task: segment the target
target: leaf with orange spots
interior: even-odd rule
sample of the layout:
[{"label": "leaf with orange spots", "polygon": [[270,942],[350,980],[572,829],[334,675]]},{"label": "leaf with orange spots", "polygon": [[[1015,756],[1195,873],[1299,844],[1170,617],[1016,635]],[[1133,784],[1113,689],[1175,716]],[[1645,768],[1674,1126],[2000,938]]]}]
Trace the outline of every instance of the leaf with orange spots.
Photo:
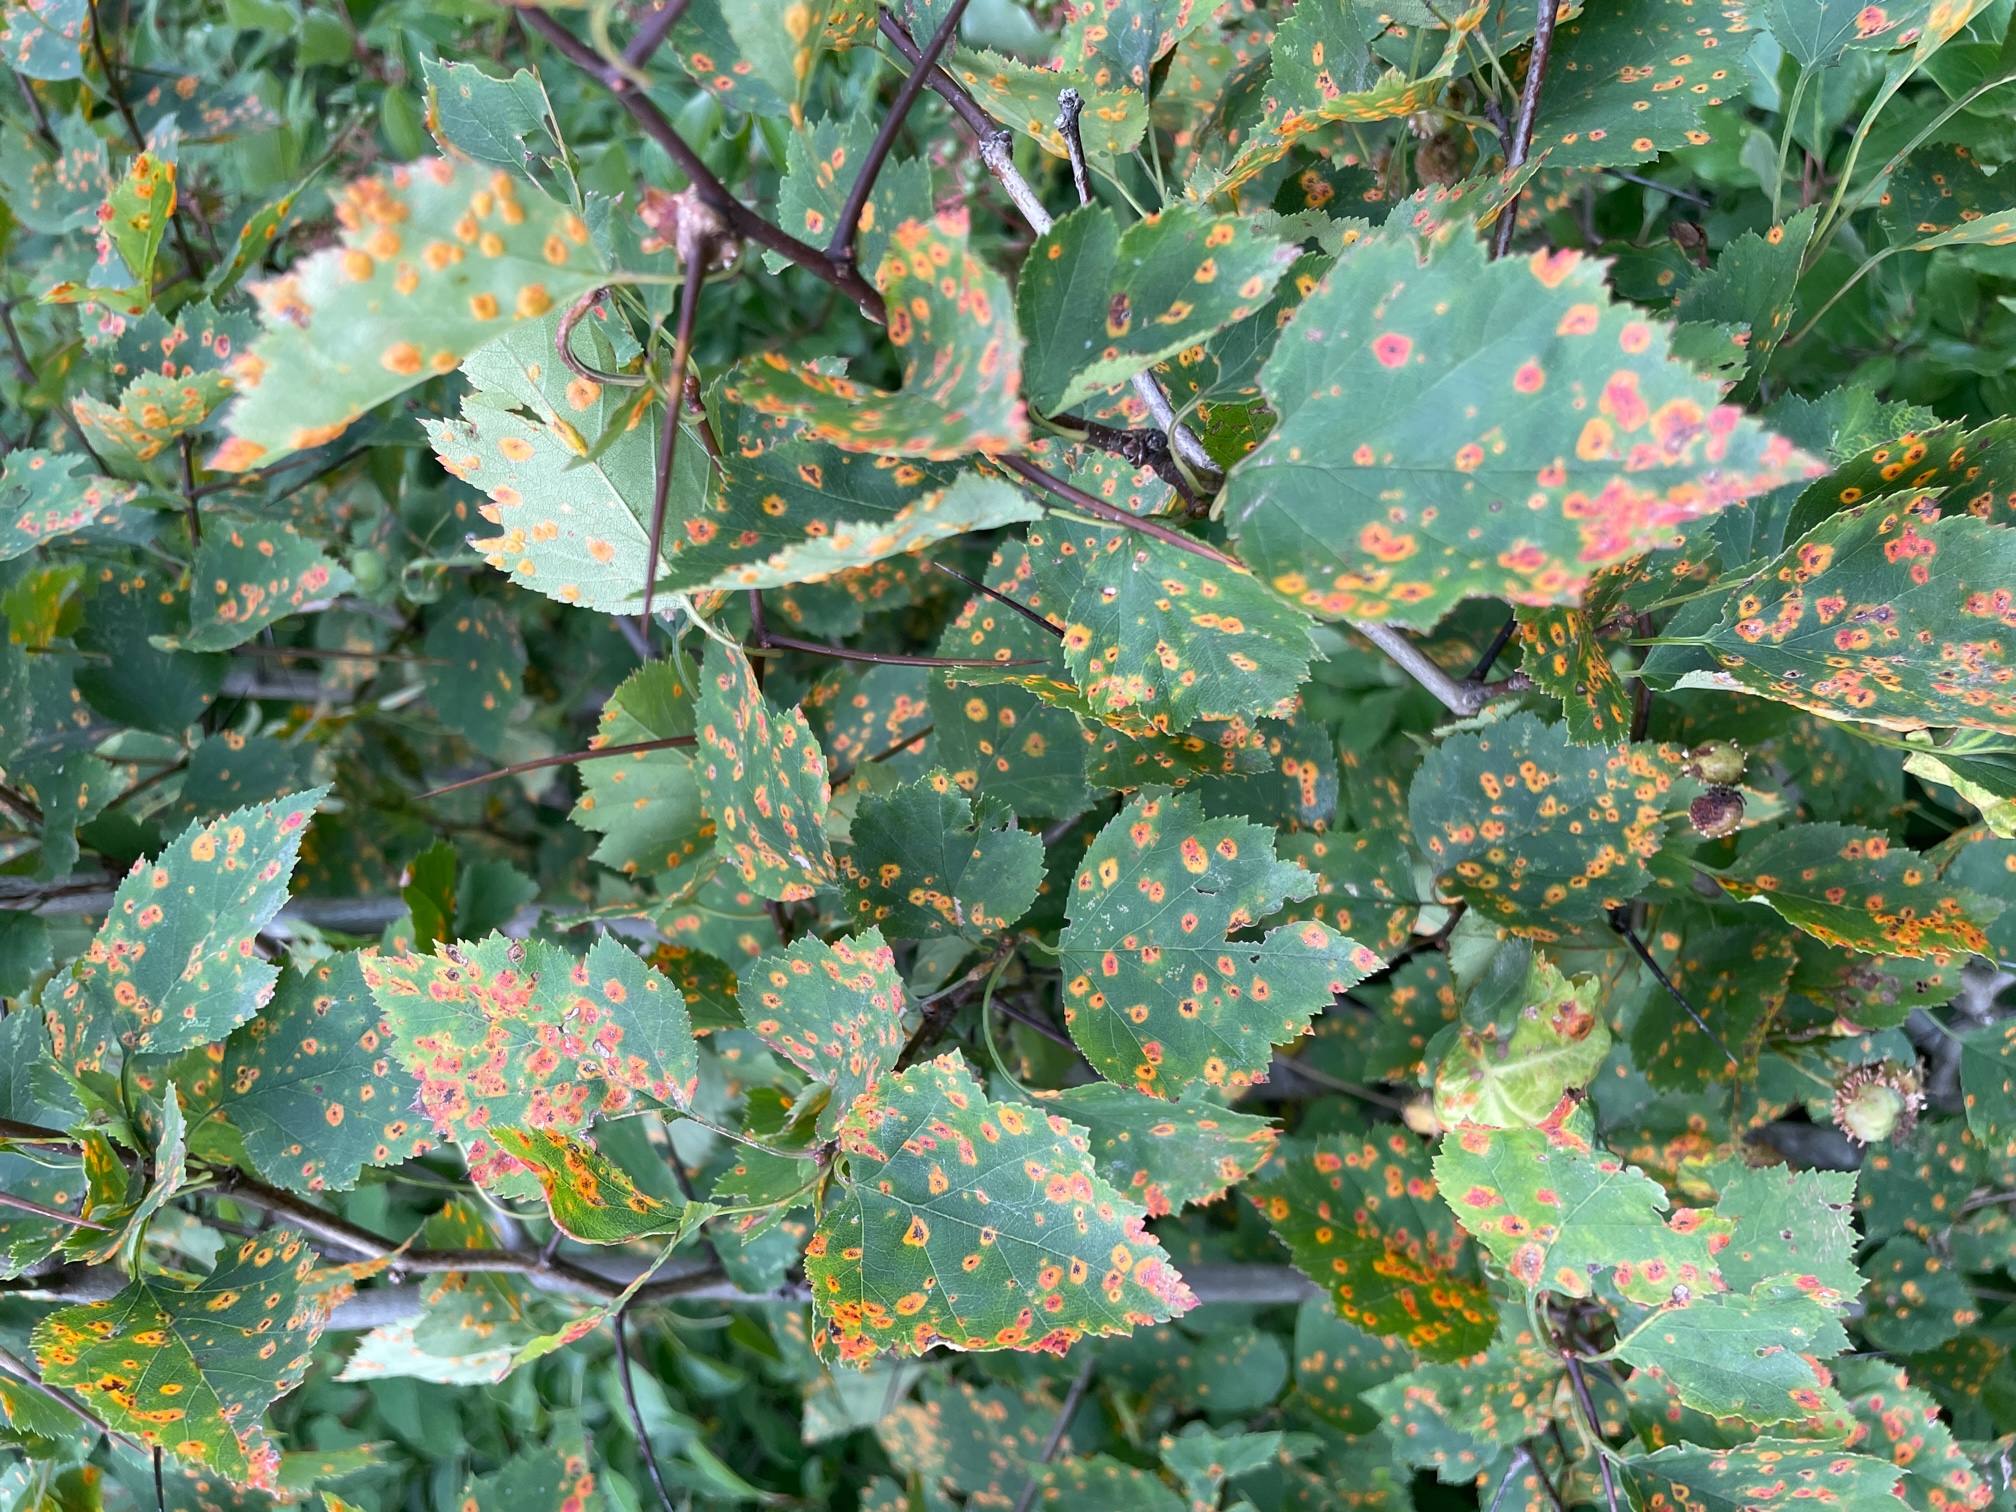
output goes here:
[{"label": "leaf with orange spots", "polygon": [[309,816],[328,791],[318,787],[185,829],[152,863],[142,858],[120,883],[106,920],[60,986],[53,981],[41,999],[58,1063],[72,1071],[96,1071],[125,1055],[174,1052],[216,1040],[253,1015],[270,996],[279,971],[258,957],[253,941],[283,905]]},{"label": "leaf with orange spots", "polygon": [[1870,1283],[1858,1329],[1873,1346],[1904,1356],[1931,1351],[1981,1324],[1985,1311],[1949,1254],[1936,1254],[1916,1237],[1899,1234],[1862,1261]]},{"label": "leaf with orange spots", "polygon": [[978,941],[1003,932],[1022,918],[1035,898],[1043,873],[1043,844],[1036,834],[1017,828],[1005,807],[983,800],[977,809],[941,768],[885,794],[863,796],[851,824],[852,844],[841,860],[848,910],[857,923],[879,925],[893,938],[930,939],[954,933]]},{"label": "leaf with orange spots", "polygon": [[831,796],[824,756],[799,707],[780,709],[766,698],[746,657],[739,648],[710,643],[700,675],[696,717],[695,769],[704,810],[714,820],[718,855],[760,896],[785,901],[807,898],[837,876],[825,829]]},{"label": "leaf with orange spots", "polygon": [[1566,1374],[1559,1352],[1540,1343],[1520,1312],[1505,1312],[1489,1348],[1468,1360],[1424,1365],[1366,1391],[1365,1402],[1381,1416],[1380,1429],[1393,1444],[1398,1458],[1421,1469],[1434,1469],[1443,1484],[1470,1485],[1507,1447],[1547,1433]]},{"label": "leaf with orange spots", "polygon": [[477,750],[494,757],[499,755],[513,716],[521,700],[519,682],[527,661],[518,621],[498,599],[454,593],[434,608],[423,652],[436,663],[424,667],[429,700],[445,725],[467,738]]},{"label": "leaf with orange spots", "polygon": [[1668,150],[1707,142],[1705,107],[1743,97],[1747,86],[1743,58],[1756,34],[1751,10],[1733,0],[1589,0],[1579,16],[1561,21],[1533,135],[1533,148],[1553,169],[1640,163]]},{"label": "leaf with orange spots", "polygon": [[1013,1348],[1061,1353],[1081,1338],[1129,1331],[1186,1312],[1195,1302],[1144,1221],[1145,1210],[1124,1199],[1098,1172],[1085,1133],[1062,1116],[990,1101],[954,1054],[884,1078],[848,1110],[836,1133],[847,1173],[806,1250],[805,1271],[815,1307],[815,1345],[823,1355],[859,1363],[885,1350],[916,1355],[935,1345],[968,1350]]},{"label": "leaf with orange spots", "polygon": [[679,992],[612,936],[603,935],[582,958],[544,941],[519,942],[494,934],[479,943],[440,945],[432,956],[363,956],[363,975],[392,1031],[397,1056],[420,1083],[420,1105],[440,1135],[462,1144],[472,1177],[486,1186],[524,1173],[524,1164],[497,1146],[486,1131],[507,1126],[574,1134],[599,1117],[647,1106],[688,1107],[698,1082],[698,1053]]},{"label": "leaf with orange spots", "polygon": [[1394,1342],[1382,1339],[1333,1314],[1327,1297],[1315,1296],[1303,1301],[1298,1310],[1293,1345],[1295,1391],[1294,1402],[1348,1433],[1366,1434],[1378,1426],[1378,1414],[1361,1400],[1361,1393],[1404,1372],[1416,1362],[1411,1352]]},{"label": "leaf with orange spots", "polygon": [[1274,913],[1285,899],[1312,893],[1313,879],[1295,864],[1275,859],[1270,832],[1240,819],[1206,819],[1195,796],[1149,787],[1101,829],[1079,865],[1067,902],[1068,925],[1058,940],[1067,1026],[1091,1065],[1109,1080],[1173,1100],[1194,1082],[1237,1089],[1265,1078],[1276,1045],[1301,1037],[1313,1017],[1380,963],[1372,952],[1314,920],[1278,926],[1260,939],[1228,940]]},{"label": "leaf with orange spots", "polygon": [[1651,1085],[1662,1090],[1698,1091],[1714,1080],[1753,1079],[1767,1037],[1786,1004],[1791,978],[1800,957],[1800,935],[1759,923],[1690,931],[1675,951],[1657,950],[1661,963],[1677,989],[1720,1041],[1711,1040],[1671,998],[1655,996],[1640,1009],[1630,1039],[1632,1059]]},{"label": "leaf with orange spots", "polygon": [[1452,1360],[1472,1355],[1488,1345],[1498,1321],[1474,1254],[1439,1199],[1427,1152],[1413,1133],[1390,1124],[1370,1135],[1336,1134],[1281,1142],[1269,1163],[1242,1188],[1288,1248],[1296,1266],[1327,1291],[1337,1316],[1376,1336],[1395,1337],[1427,1359]]},{"label": "leaf with orange spots", "polygon": [[1026,348],[1024,372],[1029,401],[1045,415],[1064,412],[1129,381],[1133,375],[1255,313],[1267,300],[1297,250],[1258,230],[1249,217],[1213,216],[1200,207],[1181,203],[1121,230],[1111,211],[1097,204],[1073,211],[1040,237],[1025,259],[1016,292],[1016,315]]},{"label": "leaf with orange spots", "polygon": [[229,436],[211,465],[234,472],[271,464],[287,454],[331,440],[371,408],[431,376],[446,373],[517,323],[565,308],[607,276],[584,221],[513,174],[470,161],[433,158],[350,183],[336,198],[341,244],[314,252],[275,277],[251,286],[264,314],[265,333],[231,365],[237,399],[224,417]]},{"label": "leaf with orange spots", "polygon": [[1839,1512],[1894,1512],[1900,1502],[1894,1493],[1901,1472],[1886,1460],[1851,1452],[1832,1442],[1761,1437],[1733,1447],[1719,1448],[1690,1443],[1671,1444],[1653,1454],[1622,1457],[1618,1464],[1634,1505],[1644,1512],[1790,1512],[1819,1501]]},{"label": "leaf with orange spots", "polygon": [[731,373],[722,387],[723,397],[766,414],[798,419],[810,435],[847,451],[947,460],[975,452],[995,453],[1019,448],[1027,432],[1019,388],[1022,341],[1013,326],[1013,309],[1005,280],[969,250],[967,213],[962,209],[896,227],[874,278],[890,309],[889,337],[902,367],[903,389],[889,394],[774,354],[746,360]]},{"label": "leaf with orange spots", "polygon": [[1626,747],[1572,745],[1567,730],[1523,713],[1478,731],[1453,735],[1428,754],[1411,786],[1408,802],[1415,837],[1445,889],[1461,897],[1490,921],[1546,943],[1600,919],[1606,909],[1636,897],[1650,882],[1645,863],[1660,849],[1681,755],[1650,744]]},{"label": "leaf with orange spots", "polygon": [[[784,173],[779,186],[776,220],[783,229],[803,240],[822,247],[829,243],[873,140],[876,124],[868,113],[851,112],[812,120],[787,138]],[[906,221],[927,219],[932,206],[929,167],[922,159],[891,159],[883,163],[861,217],[855,244],[857,264],[871,269],[879,266],[888,247],[891,230]],[[786,264],[776,253],[765,254],[774,271]]]},{"label": "leaf with orange spots", "polygon": [[10,6],[0,27],[0,59],[13,71],[29,79],[58,80],[79,78],[82,73],[82,51],[89,10],[87,0],[21,0],[21,4]]},{"label": "leaf with orange spots", "polygon": [[1888,5],[1870,5],[1861,0],[1768,0],[1760,16],[1770,33],[1793,59],[1808,67],[1821,67],[1837,62],[1850,50],[1885,51],[1916,41],[1935,6],[1935,0],[1894,0]]},{"label": "leaf with orange spots", "polygon": [[193,1466],[208,1466],[238,1484],[269,1484],[279,1458],[258,1423],[268,1404],[300,1383],[325,1317],[303,1286],[318,1259],[297,1233],[276,1229],[228,1245],[211,1274],[186,1287],[160,1275],[137,1278],[109,1300],[60,1309],[38,1322],[32,1339],[45,1381],[72,1391],[102,1421]]},{"label": "leaf with orange spots", "polygon": [[1375,982],[1365,984],[1316,1023],[1314,1035],[1300,1056],[1321,1071],[1345,1079],[1402,1083],[1424,1079],[1427,1046],[1459,1017],[1459,998],[1446,957],[1436,952],[1416,952]]},{"label": "leaf with orange spots", "polygon": [[1909,731],[1927,726],[1983,728],[2016,735],[2016,546],[2016,531],[1963,514],[1931,519],[1899,498],[1852,506],[1822,521],[1755,577],[1736,586],[1706,643],[1720,670],[1689,674],[1680,685],[1744,689],[1832,718]]},{"label": "leaf with orange spots", "polygon": [[1870,505],[1882,498],[1909,514],[1942,515],[1967,513],[1984,520],[2005,524],[2016,518],[2016,417],[1999,417],[1971,431],[1958,422],[1881,437],[1842,460],[1833,472],[1805,487],[1785,519],[1785,538],[1794,540],[1851,505]]},{"label": "leaf with orange spots", "polygon": [[585,1457],[548,1447],[521,1452],[493,1473],[467,1478],[453,1504],[460,1512],[578,1512],[603,1503],[597,1498],[595,1478]]},{"label": "leaf with orange spots", "polygon": [[83,456],[57,454],[36,448],[19,448],[9,452],[0,466],[0,561],[12,560],[48,541],[100,523],[117,516],[137,491],[136,486],[92,473]]},{"label": "leaf with orange spots", "polygon": [[1884,957],[1929,958],[1938,964],[1990,949],[1983,927],[2002,912],[2002,900],[1942,885],[1931,863],[1876,832],[1832,824],[1805,824],[1779,831],[1745,852],[1741,859],[1715,876],[1727,893],[1743,899],[1761,899],[1793,925],[1827,944]]},{"label": "leaf with orange spots", "polygon": [[[709,845],[692,755],[687,749],[670,748],[633,753],[580,763],[582,794],[570,817],[578,825],[602,836],[593,859],[627,875],[648,878],[676,871],[702,855]],[[594,742],[595,747],[639,744],[694,734],[698,676],[689,659],[676,649],[669,658],[647,662],[620,683],[603,708]]]},{"label": "leaf with orange spots", "polygon": [[1586,1087],[1610,1050],[1610,1030],[1600,1016],[1600,979],[1591,973],[1567,979],[1546,956],[1514,941],[1501,948],[1471,991],[1456,1038],[1445,1049],[1435,1074],[1434,1111],[1443,1126],[1478,1125],[1505,1129],[1543,1124],[1571,1090]]},{"label": "leaf with orange spots", "polygon": [[1814,1366],[1848,1349],[1849,1339],[1833,1309],[1805,1293],[1789,1276],[1761,1283],[1751,1292],[1690,1289],[1618,1343],[1617,1356],[1638,1369],[1657,1370],[1686,1406],[1718,1418],[1737,1418],[1759,1425],[1803,1419],[1839,1405]]},{"label": "leaf with orange spots", "polygon": [[1369,943],[1374,952],[1391,955],[1406,945],[1419,909],[1411,850],[1398,836],[1347,829],[1285,833],[1277,839],[1277,853],[1313,873],[1317,890],[1307,898],[1287,902],[1283,916],[1289,919],[1312,918]]},{"label": "leaf with orange spots", "polygon": [[1080,120],[1080,135],[1087,159],[1105,171],[1139,146],[1148,125],[1148,94],[1115,81],[1101,83],[1085,72],[1036,66],[987,48],[948,48],[940,64],[971,92],[988,114],[1010,130],[1031,140],[1052,158],[1063,160],[1068,152],[1057,122],[1059,92],[1068,86],[1078,91],[1085,105]]},{"label": "leaf with orange spots", "polygon": [[1569,740],[1578,745],[1619,744],[1629,739],[1634,708],[1632,695],[1610,660],[1610,651],[1597,636],[1601,628],[1580,608],[1552,607],[1518,610],[1518,639],[1521,649],[1520,668],[1541,691],[1560,699]]},{"label": "leaf with orange spots", "polygon": [[1539,1128],[1491,1130],[1468,1126],[1447,1134],[1434,1163],[1435,1181],[1463,1227],[1524,1287],[1575,1297],[1592,1296],[1601,1279],[1628,1299],[1655,1307],[1718,1285],[1711,1234],[1721,1238],[1729,1227],[1701,1210],[1681,1209],[1665,1217],[1669,1199],[1657,1182],[1593,1143],[1593,1121],[1580,1106]]},{"label": "leaf with orange spots", "polygon": [[714,1210],[711,1204],[698,1202],[678,1204],[661,1200],[642,1191],[624,1170],[581,1139],[549,1130],[498,1127],[493,1133],[498,1147],[531,1169],[540,1186],[555,1225],[571,1237],[587,1244],[618,1245],[645,1238],[686,1235]]},{"label": "leaf with orange spots", "polygon": [[427,1152],[434,1144],[430,1124],[416,1110],[420,1087],[395,1058],[392,1035],[370,993],[358,955],[343,952],[308,968],[283,970],[271,1001],[222,1045],[209,1047],[176,1068],[194,1132],[208,1116],[222,1117],[240,1132],[253,1169],[270,1182],[296,1192],[349,1190],[366,1166],[395,1166]]},{"label": "leaf with orange spots", "polygon": [[1038,1095],[1042,1106],[1059,1112],[1087,1130],[1100,1174],[1122,1193],[1145,1204],[1151,1217],[1165,1216],[1190,1205],[1211,1203],[1256,1170],[1273,1150],[1277,1131],[1271,1120],[1227,1109],[1196,1089],[1176,1103],[1146,1099],[1136,1092],[1101,1081]]},{"label": "leaf with orange spots", "polygon": [[1609,297],[1601,264],[1567,251],[1491,261],[1466,221],[1454,221],[1419,241],[1395,223],[1346,250],[1289,321],[1260,378],[1281,423],[1230,474],[1222,514],[1246,564],[1266,583],[1324,618],[1372,619],[1427,628],[1463,598],[1493,597],[1524,605],[1577,604],[1598,568],[1677,542],[1686,523],[1819,470],[1819,465],[1720,400],[1717,386],[1669,358],[1665,329]]},{"label": "leaf with orange spots", "polygon": [[316,602],[332,599],[355,585],[349,570],[329,560],[316,543],[301,536],[291,523],[225,524],[219,522],[206,531],[191,568],[190,629],[173,647],[198,652],[227,650],[250,640],[267,626]]},{"label": "leaf with orange spots", "polygon": [[833,1089],[819,1120],[819,1134],[828,1138],[853,1102],[872,1089],[903,1048],[904,995],[894,959],[879,930],[871,927],[852,937],[841,937],[829,945],[816,938],[801,939],[785,950],[767,953],[743,969],[740,992],[744,1020],[757,1035],[814,1079]]},{"label": "leaf with orange spots", "polygon": [[1878,1359],[1850,1359],[1835,1366],[1839,1388],[1847,1395],[1859,1429],[1849,1446],[1888,1458],[1905,1473],[1898,1489],[1904,1501],[1916,1512],[1981,1512],[1994,1501],[1995,1488],[1956,1441],[1941,1417],[1938,1403],[1924,1391],[1912,1386],[1905,1372],[1896,1365]]},{"label": "leaf with orange spots", "polygon": [[1314,654],[1309,616],[1239,568],[1203,560],[1179,548],[1127,529],[1058,519],[1029,525],[1027,539],[1036,577],[1063,628],[1062,655],[1091,715],[1137,733],[1145,726],[1163,732],[1181,732],[1200,720],[1221,721],[1288,714]]}]

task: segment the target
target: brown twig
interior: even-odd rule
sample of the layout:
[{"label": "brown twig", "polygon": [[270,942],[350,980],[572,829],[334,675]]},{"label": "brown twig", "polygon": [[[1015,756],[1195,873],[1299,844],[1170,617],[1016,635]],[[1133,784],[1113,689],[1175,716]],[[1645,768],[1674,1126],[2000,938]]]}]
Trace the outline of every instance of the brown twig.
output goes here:
[{"label": "brown twig", "polygon": [[1089,170],[1083,146],[1080,123],[1084,105],[1082,97],[1075,88],[1067,87],[1058,93],[1059,113],[1054,123],[1064,139],[1078,202],[1081,206],[1090,205],[1092,198]]},{"label": "brown twig", "polygon": [[627,1303],[613,1318],[613,1333],[616,1364],[631,1425],[637,1440],[639,1452],[664,1512],[678,1512],[666,1485],[638,1403],[626,1338]]},{"label": "brown twig", "polygon": [[624,61],[631,69],[640,69],[648,64],[687,10],[690,0],[663,0],[657,9],[647,16],[624,49]]},{"label": "brown twig", "polygon": [[963,667],[1005,667],[1047,665],[1044,660],[1031,658],[1000,660],[989,658],[945,658],[865,651],[802,640],[768,631],[763,645],[745,648],[748,655],[756,657],[779,651],[794,651],[842,660],[877,664],[934,668]]},{"label": "brown twig", "polygon": [[681,213],[677,241],[685,272],[676,324],[671,373],[664,396],[664,431],[659,447],[648,538],[641,626],[648,635],[661,546],[680,429],[680,414],[702,286],[720,227],[720,221],[695,201]]},{"label": "brown twig", "polygon": [[1238,567],[1236,559],[1202,541],[1172,529],[1151,518],[1136,516],[1106,501],[1099,499],[1052,475],[1019,456],[1002,453],[991,460],[1057,498],[1106,523],[1137,531],[1188,553],[1221,565]]},{"label": "brown twig", "polygon": [[836,266],[854,267],[856,258],[855,242],[862,213],[914,102],[937,69],[938,58],[955,35],[969,0],[954,0],[897,91],[844,202],[825,254]]},{"label": "brown twig", "polygon": [[192,546],[200,546],[202,541],[199,502],[194,470],[194,435],[185,432],[179,439],[181,490],[185,503],[185,516]]},{"label": "brown twig", "polygon": [[16,1210],[73,1227],[109,1232],[113,1231],[110,1226],[43,1206],[9,1194],[0,1193],[0,1207]]},{"label": "brown twig", "polygon": [[1155,429],[1114,427],[1071,414],[1047,417],[1047,424],[1096,449],[1118,456],[1136,466],[1149,466],[1161,480],[1169,484],[1183,501],[1192,518],[1200,517],[1200,511],[1208,511],[1208,502],[1200,499],[1175,459],[1166,434]]},{"label": "brown twig", "polygon": [[1092,1381],[1096,1367],[1096,1356],[1088,1353],[1069,1389],[1052,1428],[1036,1461],[1029,1478],[1014,1504],[1013,1512],[1029,1512],[1039,1488],[1042,1469],[1053,1461]]},{"label": "brown twig", "polygon": [[542,769],[612,757],[695,745],[696,736],[682,735],[667,738],[575,752],[522,762],[419,794],[416,801],[429,799],[504,778]]},{"label": "brown twig", "polygon": [[[1538,0],[1534,32],[1518,109],[1510,140],[1505,144],[1506,170],[1517,169],[1526,162],[1530,148],[1543,83],[1556,30],[1557,0]],[[1493,232],[1492,257],[1501,257],[1509,251],[1516,226],[1521,193],[1515,192],[1500,212]]]},{"label": "brown twig", "polygon": [[1061,639],[1065,632],[1063,628],[1040,613],[1003,592],[969,576],[939,560],[934,560],[932,565],[980,593],[1009,608],[1050,635]]},{"label": "brown twig", "polygon": [[851,265],[834,265],[821,251],[797,239],[740,202],[682,138],[666,116],[625,73],[568,30],[554,15],[538,7],[517,7],[513,13],[564,56],[602,83],[630,113],[641,129],[669,155],[702,200],[721,216],[737,235],[773,251],[848,295],[871,321],[887,324],[882,297]]}]

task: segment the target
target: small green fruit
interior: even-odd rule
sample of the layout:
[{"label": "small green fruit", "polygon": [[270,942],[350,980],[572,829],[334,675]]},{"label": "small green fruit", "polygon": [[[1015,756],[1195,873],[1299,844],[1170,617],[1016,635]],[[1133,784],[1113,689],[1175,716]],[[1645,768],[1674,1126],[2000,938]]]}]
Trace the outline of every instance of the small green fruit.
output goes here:
[{"label": "small green fruit", "polygon": [[1887,1061],[1854,1068],[1837,1085],[1831,1113],[1838,1128],[1856,1143],[1866,1145],[1910,1134],[1925,1099],[1916,1069]]},{"label": "small green fruit", "polygon": [[1716,740],[1699,745],[1692,753],[1692,769],[1704,782],[1719,786],[1733,785],[1741,781],[1744,771],[1746,758],[1741,748],[1732,741]]}]

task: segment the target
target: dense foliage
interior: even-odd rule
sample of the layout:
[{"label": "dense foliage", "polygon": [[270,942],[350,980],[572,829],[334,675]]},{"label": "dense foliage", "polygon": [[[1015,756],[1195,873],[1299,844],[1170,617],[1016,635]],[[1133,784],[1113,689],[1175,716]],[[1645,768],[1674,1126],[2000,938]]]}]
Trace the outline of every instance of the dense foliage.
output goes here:
[{"label": "dense foliage", "polygon": [[0,1508],[568,1509],[735,1504],[1059,1512],[1568,1512],[1967,1510],[2016,1505],[2016,1022],[1999,1003],[2016,913],[2016,35],[2012,0],[1503,0],[1465,9],[1401,0],[671,0],[511,9],[480,0],[6,0],[0,7],[0,401]]}]

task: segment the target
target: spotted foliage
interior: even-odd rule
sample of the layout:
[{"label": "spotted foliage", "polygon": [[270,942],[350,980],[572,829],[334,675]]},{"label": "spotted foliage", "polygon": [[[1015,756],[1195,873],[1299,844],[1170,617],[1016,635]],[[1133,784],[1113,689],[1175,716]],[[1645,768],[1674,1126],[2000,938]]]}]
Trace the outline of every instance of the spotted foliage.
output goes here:
[{"label": "spotted foliage", "polygon": [[1068,925],[1059,939],[1066,1022],[1073,1039],[1102,1076],[1158,1097],[1175,1098],[1193,1083],[1232,1089],[1265,1077],[1275,1046],[1301,1036],[1312,1017],[1379,963],[1370,951],[1315,921],[1279,926],[1260,939],[1234,942],[1226,937],[1267,919],[1289,896],[1307,896],[1313,882],[1302,869],[1274,858],[1268,832],[1242,820],[1205,820],[1196,798],[1150,788],[1101,829],[1081,862],[1067,900]]},{"label": "spotted foliage", "polygon": [[739,648],[712,646],[701,671],[695,717],[697,744],[694,764],[703,808],[715,823],[717,852],[759,896],[786,901],[809,898],[817,886],[836,880],[836,871],[825,830],[830,794],[823,754],[800,709],[779,709],[765,697],[749,661]]},{"label": "spotted foliage", "polygon": [[683,1235],[692,1221],[696,1207],[703,1216],[709,1210],[705,1205],[668,1202],[649,1195],[621,1168],[583,1140],[547,1129],[530,1130],[499,1127],[493,1133],[498,1147],[534,1172],[556,1227],[584,1244],[615,1245],[646,1238]]},{"label": "spotted foliage", "polygon": [[34,448],[22,448],[11,451],[0,464],[0,561],[15,559],[46,541],[81,530],[117,512],[135,492],[132,486],[87,471],[78,472],[85,459],[75,456],[62,456]]},{"label": "spotted foliage", "polygon": [[1085,1134],[1062,1116],[989,1100],[954,1055],[888,1077],[850,1108],[836,1131],[848,1172],[806,1250],[806,1276],[814,1298],[817,1347],[842,1359],[860,1362],[886,1349],[915,1355],[937,1343],[956,1349],[1016,1348],[1061,1353],[1079,1338],[1121,1332],[1185,1312],[1195,1302],[1143,1221],[1145,1211],[1121,1197],[1097,1171]]},{"label": "spotted foliage", "polygon": [[1635,1504],[1650,1512],[1781,1512],[1820,1497],[1842,1512],[1885,1512],[1896,1505],[1895,1489],[1901,1472],[1885,1460],[1852,1452],[1830,1443],[1764,1437],[1724,1449],[1691,1443],[1672,1444],[1652,1454],[1626,1457],[1619,1468]]},{"label": "spotted foliage", "polygon": [[1593,975],[1567,979],[1543,954],[1510,947],[1493,960],[1493,968],[1473,990],[1456,1039],[1446,1046],[1435,1073],[1434,1114],[1445,1126],[1468,1125],[1507,1128],[1538,1126],[1553,1114],[1564,1096],[1590,1082],[1611,1046],[1610,1032],[1598,1016],[1600,983]]},{"label": "spotted foliage", "polygon": [[1255,1171],[1271,1153],[1278,1133],[1269,1120],[1229,1109],[1195,1092],[1172,1104],[1144,1099],[1138,1093],[1100,1081],[1040,1096],[1042,1107],[1056,1110],[1087,1131],[1100,1174],[1122,1193],[1143,1203],[1151,1217],[1163,1217],[1188,1205],[1212,1202]]},{"label": "spotted foliage", "polygon": [[354,585],[348,570],[329,560],[312,540],[302,536],[291,523],[235,524],[207,533],[191,567],[190,627],[181,647],[197,652],[225,650],[248,641],[272,623],[315,602],[332,599]]},{"label": "spotted foliage", "polygon": [[904,993],[891,951],[878,929],[871,927],[854,937],[842,937],[830,945],[815,938],[800,940],[785,950],[767,953],[743,969],[740,992],[744,1020],[758,1036],[833,1092],[820,1118],[820,1133],[830,1136],[848,1109],[894,1064],[903,1044]]},{"label": "spotted foliage", "polygon": [[1038,836],[1015,827],[1008,812],[984,801],[977,807],[968,801],[948,774],[939,769],[884,796],[864,797],[851,825],[852,845],[841,861],[848,906],[857,922],[876,926],[890,937],[928,939],[954,933],[976,941],[1007,930],[1027,912],[1043,877],[1043,847]]}]

